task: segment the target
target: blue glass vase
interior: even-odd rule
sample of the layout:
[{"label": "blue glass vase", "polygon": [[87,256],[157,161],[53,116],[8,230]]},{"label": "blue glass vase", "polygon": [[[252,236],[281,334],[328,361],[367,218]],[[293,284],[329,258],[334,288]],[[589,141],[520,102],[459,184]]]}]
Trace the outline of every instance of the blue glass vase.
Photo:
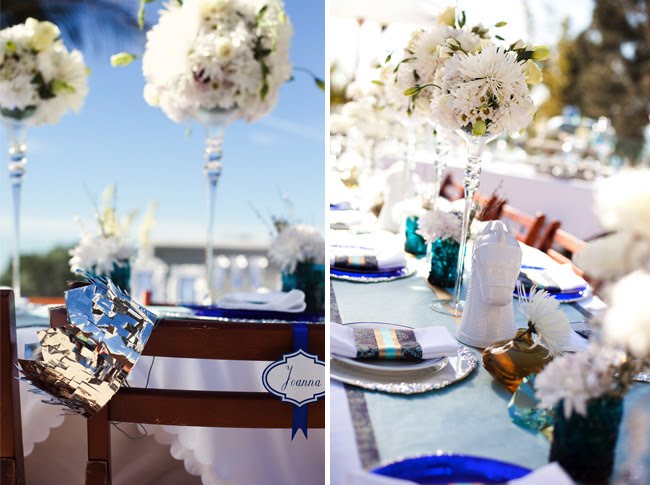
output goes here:
[{"label": "blue glass vase", "polygon": [[406,219],[405,237],[406,236],[405,244],[404,248],[406,252],[417,256],[426,255],[426,243],[423,237],[416,233],[418,226],[419,217],[415,216],[411,216]]},{"label": "blue glass vase", "polygon": [[456,281],[457,273],[457,262],[460,248],[460,244],[451,238],[443,239],[439,238],[431,244],[431,266],[428,278],[429,283],[435,286],[446,288],[453,287]]},{"label": "blue glass vase", "polygon": [[563,411],[563,400],[559,403],[555,410],[553,438],[549,461],[557,461],[576,482],[607,484],[614,465],[614,456],[619,427],[622,419],[623,411],[623,400],[612,396],[589,400],[587,407],[587,417],[583,416],[574,412],[567,420]]},{"label": "blue glass vase", "polygon": [[122,260],[118,264],[114,263],[112,271],[107,274],[103,272],[97,272],[95,266],[90,273],[94,276],[105,276],[111,279],[113,283],[124,291],[130,293],[131,289],[130,285],[131,273],[131,266],[129,260]]},{"label": "blue glass vase", "polygon": [[325,264],[303,263],[298,263],[293,273],[282,273],[282,291],[286,292],[295,289],[301,290],[305,293],[306,311],[312,313],[323,313],[325,309]]}]

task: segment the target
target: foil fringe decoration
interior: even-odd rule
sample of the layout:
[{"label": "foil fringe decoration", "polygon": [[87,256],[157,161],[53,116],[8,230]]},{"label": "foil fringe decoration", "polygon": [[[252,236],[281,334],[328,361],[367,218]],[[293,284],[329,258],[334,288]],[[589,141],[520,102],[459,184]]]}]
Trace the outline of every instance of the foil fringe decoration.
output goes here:
[{"label": "foil fringe decoration", "polygon": [[19,359],[19,368],[24,376],[21,380],[28,381],[36,388],[34,392],[50,396],[49,404],[62,405],[86,417],[91,417],[104,407],[124,383],[128,375],[140,356],[156,324],[156,315],[134,301],[128,294],[113,283],[109,278],[97,277],[81,272],[90,285],[66,291],[65,298],[68,315],[68,324],[62,327],[50,328],[39,332],[40,349],[34,350],[34,360]]}]

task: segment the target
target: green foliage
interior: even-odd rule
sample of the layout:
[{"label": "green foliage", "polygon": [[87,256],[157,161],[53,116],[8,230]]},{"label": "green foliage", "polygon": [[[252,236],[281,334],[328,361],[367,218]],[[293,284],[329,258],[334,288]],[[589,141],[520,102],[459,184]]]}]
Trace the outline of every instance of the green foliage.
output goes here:
[{"label": "green foliage", "polygon": [[[58,246],[45,253],[34,253],[21,255],[21,288],[23,296],[62,296],[64,291],[67,290],[66,280],[80,279],[71,273],[69,267],[69,247]],[[9,261],[0,277],[0,286],[11,286],[11,261]]]}]

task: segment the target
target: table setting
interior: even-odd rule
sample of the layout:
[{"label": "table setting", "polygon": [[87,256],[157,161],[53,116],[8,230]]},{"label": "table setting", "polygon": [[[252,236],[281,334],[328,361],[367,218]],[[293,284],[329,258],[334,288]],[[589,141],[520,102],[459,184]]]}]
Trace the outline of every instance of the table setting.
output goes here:
[{"label": "table setting", "polygon": [[[504,192],[495,191],[490,201],[479,193],[485,148],[494,140],[527,129],[536,110],[531,94],[541,79],[541,65],[550,57],[549,47],[520,40],[509,43],[498,33],[508,22],[500,21],[490,27],[470,23],[467,14],[459,6],[446,8],[424,28],[413,31],[406,46],[391,45],[383,63],[368,76],[376,86],[367,88],[370,98],[380,89],[386,104],[380,108],[414,126],[432,125],[437,149],[430,151],[431,177],[424,185],[409,158],[413,144],[405,137],[404,165],[385,175],[383,202],[375,228],[358,233],[353,224],[330,226],[330,287],[331,482],[337,484],[482,483],[645,483],[650,462],[650,449],[641,435],[648,432],[647,331],[631,298],[641,287],[645,237],[640,227],[643,181],[633,182],[623,170],[594,189],[594,206],[581,209],[613,233],[588,243],[567,262],[554,259],[544,247],[524,243],[509,221],[481,217]],[[453,202],[439,196],[448,150],[445,144],[459,144],[466,149],[461,198]],[[414,274],[406,278],[388,278],[390,268],[414,267]],[[381,170],[372,156],[362,167],[368,180]],[[345,136],[348,112],[342,108],[336,126],[338,137]],[[362,201],[363,177],[349,194],[348,201]],[[341,186],[334,186],[337,203],[345,199]],[[633,262],[619,254],[633,246]],[[634,324],[622,324],[621,317],[634,314]],[[349,103],[358,102],[356,84]],[[615,297],[627,304],[617,309]],[[343,155],[334,154],[334,168]],[[641,179],[648,170],[635,170]],[[374,279],[383,270],[385,279]]]}]

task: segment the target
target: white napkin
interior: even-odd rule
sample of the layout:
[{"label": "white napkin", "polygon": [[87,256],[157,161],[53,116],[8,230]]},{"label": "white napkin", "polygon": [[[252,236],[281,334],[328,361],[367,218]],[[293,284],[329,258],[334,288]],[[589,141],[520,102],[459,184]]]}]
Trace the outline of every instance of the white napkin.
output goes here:
[{"label": "white napkin", "polygon": [[561,264],[557,262],[544,253],[534,248],[521,244],[523,253],[522,264],[522,272],[541,288],[553,286],[558,288],[564,292],[568,292],[580,289],[587,286],[587,282],[581,277],[574,272],[571,264]]},{"label": "white napkin", "polygon": [[[413,329],[416,338],[422,349],[423,355],[423,359],[430,359],[448,356],[452,356],[457,353],[458,343],[446,327],[440,326],[420,328]],[[350,358],[356,358],[357,354],[357,350],[354,338],[354,326],[332,323],[330,326],[330,341],[331,345],[330,349],[332,354]]]},{"label": "white napkin", "polygon": [[330,249],[330,264],[334,265],[335,257],[363,256],[371,256],[377,258],[378,269],[400,268],[406,266],[406,261],[403,246],[403,241],[398,239],[393,235],[388,235],[382,231],[377,233],[351,236],[349,235],[330,238],[332,241]]},{"label": "white napkin", "polygon": [[295,289],[288,292],[270,292],[266,293],[246,292],[239,292],[227,294],[217,301],[217,306],[226,309],[249,310],[258,310],[288,312],[295,313],[304,311],[306,307],[304,292]]},{"label": "white napkin", "polygon": [[[536,470],[521,478],[509,481],[508,484],[513,485],[573,485],[574,483],[566,473],[555,461]],[[347,474],[344,485],[403,485],[416,483],[411,481],[378,475],[362,470],[356,470]]]}]

